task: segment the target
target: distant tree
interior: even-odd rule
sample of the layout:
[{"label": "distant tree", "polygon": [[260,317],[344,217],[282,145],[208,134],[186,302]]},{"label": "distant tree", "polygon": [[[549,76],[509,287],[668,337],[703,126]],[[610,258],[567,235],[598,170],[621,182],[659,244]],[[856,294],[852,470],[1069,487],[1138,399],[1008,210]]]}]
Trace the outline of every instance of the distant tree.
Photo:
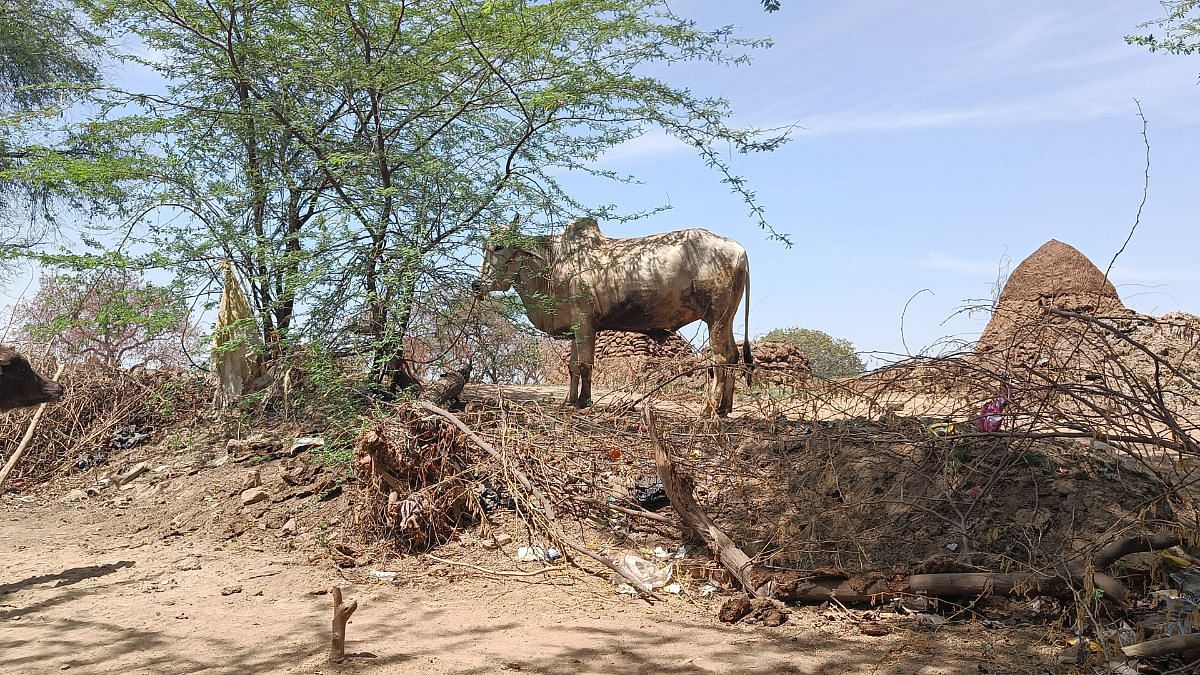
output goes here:
[{"label": "distant tree", "polygon": [[846,339],[833,337],[822,331],[797,327],[775,329],[762,336],[761,341],[774,341],[791,343],[799,347],[810,360],[813,374],[825,378],[831,378],[858,375],[866,370],[865,364],[856,352],[854,345]]},{"label": "distant tree", "polygon": [[769,12],[773,12],[778,11],[781,7],[780,0],[762,0],[762,4],[765,11]]},{"label": "distant tree", "polygon": [[1156,28],[1160,32],[1125,36],[1126,43],[1147,47],[1152,52],[1162,50],[1172,54],[1193,54],[1200,50],[1200,0],[1165,0],[1160,3],[1166,12],[1164,17],[1144,23],[1139,28]]},{"label": "distant tree", "polygon": [[149,283],[132,272],[108,270],[42,276],[38,292],[32,300],[16,309],[27,340],[46,344],[59,358],[100,362],[109,367],[128,367],[143,365],[152,367],[183,366],[187,363],[185,344],[198,337],[198,332],[188,320],[188,313],[178,289]]}]

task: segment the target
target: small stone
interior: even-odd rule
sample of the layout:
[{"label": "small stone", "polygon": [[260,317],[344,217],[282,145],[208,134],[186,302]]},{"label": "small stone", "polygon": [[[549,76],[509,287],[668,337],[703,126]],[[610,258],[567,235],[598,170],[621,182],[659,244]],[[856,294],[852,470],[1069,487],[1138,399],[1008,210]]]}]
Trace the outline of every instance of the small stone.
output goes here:
[{"label": "small stone", "polygon": [[71,668],[71,664],[62,664],[64,665],[60,666],[60,670],[68,670]]},{"label": "small stone", "polygon": [[264,594],[262,590],[259,590],[252,594],[252,597],[260,597]]},{"label": "small stone", "polygon": [[297,530],[297,525],[294,518],[289,518],[280,529],[280,533],[284,536],[291,536],[296,534]]},{"label": "small stone", "polygon": [[242,586],[238,585],[239,586],[234,586],[226,587],[221,590],[221,596],[228,596],[234,594],[240,593],[244,590]]},{"label": "small stone", "polygon": [[764,626],[773,627],[777,627],[782,625],[788,621],[788,614],[776,608],[772,608],[763,613],[761,620]]},{"label": "small stone", "polygon": [[250,489],[262,486],[260,469],[256,468],[246,473],[243,479],[242,488],[243,492]]},{"label": "small stone", "polygon": [[85,490],[76,488],[72,490],[63,497],[61,501],[65,503],[68,502],[74,502],[86,500],[88,498],[88,494]]},{"label": "small stone", "polygon": [[500,533],[495,535],[493,539],[496,545],[502,547],[512,543],[513,539],[510,535],[504,533]]},{"label": "small stone", "polygon": [[241,501],[244,507],[269,499],[270,495],[266,490],[260,487],[255,487],[243,491],[241,495]]}]

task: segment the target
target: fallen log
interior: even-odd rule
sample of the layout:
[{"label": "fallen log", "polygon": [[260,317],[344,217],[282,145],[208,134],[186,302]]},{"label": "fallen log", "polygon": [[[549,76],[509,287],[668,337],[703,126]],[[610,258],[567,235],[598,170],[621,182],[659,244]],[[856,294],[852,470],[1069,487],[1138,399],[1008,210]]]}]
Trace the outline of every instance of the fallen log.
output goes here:
[{"label": "fallen log", "polygon": [[1157,657],[1193,651],[1200,650],[1200,633],[1185,634],[1147,641],[1123,647],[1122,652],[1129,658],[1138,658]]},{"label": "fallen log", "polygon": [[678,470],[658,434],[652,406],[647,404],[644,410],[645,421],[654,450],[657,470],[671,505],[681,521],[684,533],[691,538],[704,541],[720,562],[738,581],[743,590],[755,598],[761,595],[752,576],[753,565],[750,559],[712,520],[699,506],[695,499],[692,480]]}]

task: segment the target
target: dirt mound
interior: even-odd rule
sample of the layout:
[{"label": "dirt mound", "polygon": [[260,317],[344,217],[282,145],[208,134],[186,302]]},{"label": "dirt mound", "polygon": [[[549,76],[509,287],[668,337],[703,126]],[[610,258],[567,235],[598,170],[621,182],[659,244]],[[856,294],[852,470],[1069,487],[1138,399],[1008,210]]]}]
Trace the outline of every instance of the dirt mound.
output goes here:
[{"label": "dirt mound", "polygon": [[1016,350],[1011,356],[1021,360],[1029,339],[1030,327],[1043,324],[1047,319],[1047,308],[1085,314],[1134,314],[1125,308],[1114,286],[1088,258],[1072,246],[1056,240],[1050,240],[1018,265],[1003,288],[992,318],[977,344],[976,350],[981,353]]},{"label": "dirt mound", "polygon": [[1044,244],[1019,264],[1011,274],[1001,294],[999,302],[1002,305],[1009,302],[1039,302],[1044,299],[1053,299],[1074,296],[1092,297],[1108,302],[1121,303],[1115,287],[1093,263],[1082,253],[1068,244],[1052,239]]},{"label": "dirt mound", "polygon": [[[808,425],[799,433],[770,440],[764,435],[743,442],[732,465],[754,466],[770,479],[751,480],[726,473],[717,493],[708,498],[733,539],[742,543],[748,554],[762,556],[779,565],[804,569],[835,568],[852,574],[874,570],[912,568],[937,556],[952,555],[961,563],[992,569],[1035,567],[1082,559],[1108,542],[1152,529],[1146,521],[1171,522],[1174,518],[1167,487],[1149,471],[1101,452],[1084,442],[932,437],[920,420],[902,418],[890,424],[859,420]],[[1146,505],[1146,512],[1133,512],[1128,504]]]}]

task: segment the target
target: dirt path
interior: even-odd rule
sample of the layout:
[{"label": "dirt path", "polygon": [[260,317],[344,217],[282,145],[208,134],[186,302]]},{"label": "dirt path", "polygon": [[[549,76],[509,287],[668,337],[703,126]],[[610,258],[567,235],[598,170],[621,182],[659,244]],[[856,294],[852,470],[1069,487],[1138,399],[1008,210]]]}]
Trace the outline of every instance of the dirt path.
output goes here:
[{"label": "dirt path", "polygon": [[8,496],[0,513],[0,539],[6,543],[0,578],[0,673],[255,673],[259,672],[470,673],[512,671],[540,673],[937,673],[1022,672],[1047,656],[1033,635],[959,628],[934,634],[900,631],[874,639],[814,608],[798,609],[782,629],[722,625],[713,618],[718,600],[676,598],[651,607],[638,600],[615,595],[605,582],[575,575],[524,582],[471,575],[448,576],[435,567],[406,584],[339,582],[360,606],[349,627],[348,652],[356,655],[343,665],[330,668],[325,662],[329,628],[329,597],[321,594],[337,579],[335,570],[309,564],[300,553],[273,553],[205,540],[152,536],[148,513],[102,506],[30,505]]}]

